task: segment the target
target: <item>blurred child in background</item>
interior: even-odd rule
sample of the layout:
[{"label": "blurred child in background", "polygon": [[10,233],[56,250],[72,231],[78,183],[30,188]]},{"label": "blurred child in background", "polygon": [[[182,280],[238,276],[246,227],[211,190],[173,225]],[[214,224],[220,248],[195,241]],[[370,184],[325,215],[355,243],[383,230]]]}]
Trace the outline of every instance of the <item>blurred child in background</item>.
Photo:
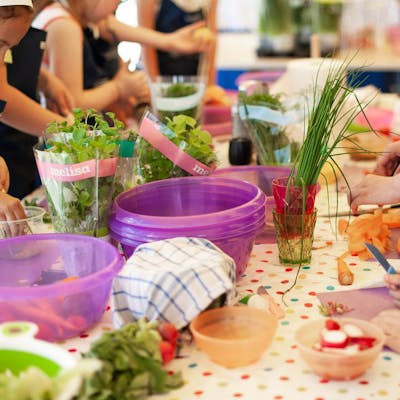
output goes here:
[{"label": "blurred child in background", "polygon": [[[45,34],[29,27],[33,17],[33,6],[31,0],[0,0],[0,106],[0,152],[5,159],[11,174],[9,194],[21,198],[28,194],[38,186],[38,175],[34,158],[32,147],[37,141],[37,137],[42,135],[50,121],[63,121],[65,118],[59,114],[67,115],[72,108],[72,99],[65,87],[58,79],[45,71],[40,71],[42,49],[41,47]],[[59,115],[45,109],[38,103],[38,89],[43,92],[49,103]]]},{"label": "blurred child in background", "polygon": [[[216,29],[217,0],[137,0],[139,25],[162,32],[171,32],[197,21],[205,21],[208,30],[198,31],[197,37],[205,41],[209,38],[215,37]],[[158,50],[148,47],[143,49],[143,60],[145,69],[151,79],[161,75],[203,75],[208,85],[214,85],[216,80],[215,73],[215,55],[216,43],[214,39],[207,50],[202,56],[199,52],[191,55],[186,55],[173,51]]]}]

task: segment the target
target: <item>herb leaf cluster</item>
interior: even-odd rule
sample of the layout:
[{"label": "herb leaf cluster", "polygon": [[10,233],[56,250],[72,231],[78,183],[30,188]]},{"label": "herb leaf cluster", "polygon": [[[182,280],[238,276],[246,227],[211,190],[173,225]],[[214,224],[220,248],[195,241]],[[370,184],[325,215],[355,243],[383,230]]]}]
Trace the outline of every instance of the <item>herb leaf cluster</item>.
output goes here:
[{"label": "herb leaf cluster", "polygon": [[290,164],[296,157],[298,150],[298,144],[290,140],[286,132],[286,127],[275,123],[259,119],[253,118],[249,110],[248,106],[258,106],[284,113],[285,109],[279,95],[272,95],[267,92],[248,95],[243,91],[239,91],[239,104],[244,106],[245,114],[244,122],[248,129],[251,138],[256,148],[259,162],[265,165],[275,165]]},{"label": "herb leaf cluster", "polygon": [[[201,129],[196,120],[188,116],[182,115],[178,115],[168,120],[166,125],[168,129],[163,132],[168,138],[172,142],[178,147],[193,158],[210,167],[217,163],[217,157],[212,146],[212,137],[208,132]],[[190,174],[176,165],[144,139],[139,137],[135,145],[135,150],[137,158],[137,176],[141,184],[142,183],[163,179],[178,177],[189,176]]]},{"label": "herb leaf cluster", "polygon": [[[124,124],[116,118],[113,113],[103,114],[92,109],[87,110],[75,109],[74,114],[74,121],[71,125],[66,122],[58,123],[50,123],[46,131],[44,146],[37,148],[36,154],[39,159],[50,163],[67,165],[79,163],[90,160],[100,160],[118,157],[119,145],[124,133]],[[69,182],[62,182],[51,179],[41,178],[46,189],[49,207],[55,231],[62,232],[80,233],[101,236],[107,235],[108,216],[113,189],[114,175],[102,177],[95,177]]]}]

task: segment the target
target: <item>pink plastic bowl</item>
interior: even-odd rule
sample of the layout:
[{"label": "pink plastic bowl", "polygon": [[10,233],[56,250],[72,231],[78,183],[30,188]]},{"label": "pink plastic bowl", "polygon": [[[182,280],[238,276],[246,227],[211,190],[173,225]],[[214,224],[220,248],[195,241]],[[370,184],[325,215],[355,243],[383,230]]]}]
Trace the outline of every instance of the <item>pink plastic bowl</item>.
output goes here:
[{"label": "pink plastic bowl", "polygon": [[76,336],[86,331],[101,319],[108,302],[113,278],[123,266],[123,260],[117,249],[109,243],[97,238],[79,235],[55,233],[57,234],[35,234],[0,240],[0,322],[23,320],[36,323],[39,327],[39,338],[51,341],[58,341]]},{"label": "pink plastic bowl", "polygon": [[116,198],[109,225],[111,237],[120,243],[126,257],[130,256],[139,244],[181,236],[206,238],[214,243],[235,260],[238,279],[243,273],[248,263],[255,238],[263,229],[265,221],[265,195],[258,187],[248,182],[220,177],[185,177],[157,181],[138,186],[121,194]]}]

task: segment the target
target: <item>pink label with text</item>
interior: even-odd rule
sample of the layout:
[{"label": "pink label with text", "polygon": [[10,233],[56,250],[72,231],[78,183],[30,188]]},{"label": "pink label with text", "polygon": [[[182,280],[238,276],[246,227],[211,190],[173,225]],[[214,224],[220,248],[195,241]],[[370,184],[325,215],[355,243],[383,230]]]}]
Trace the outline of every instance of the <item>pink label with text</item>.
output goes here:
[{"label": "pink label with text", "polygon": [[166,157],[191,175],[198,176],[210,175],[213,169],[195,159],[180,149],[164,135],[162,133],[158,124],[145,116],[142,120],[139,130],[139,134]]},{"label": "pink label with text", "polygon": [[97,170],[97,176],[101,177],[112,176],[115,172],[118,158],[114,158],[98,160],[89,160],[81,163],[73,164],[57,164],[45,162],[37,160],[37,164],[40,175],[42,179],[52,179],[58,181],[68,182],[81,180],[94,177]]}]

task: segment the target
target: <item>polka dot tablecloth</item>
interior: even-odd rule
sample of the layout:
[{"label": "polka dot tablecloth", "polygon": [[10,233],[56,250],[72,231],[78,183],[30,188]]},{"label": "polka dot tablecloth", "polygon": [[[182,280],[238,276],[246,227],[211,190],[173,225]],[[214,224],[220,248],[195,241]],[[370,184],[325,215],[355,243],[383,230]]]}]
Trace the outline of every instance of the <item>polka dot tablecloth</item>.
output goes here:
[{"label": "polka dot tablecloth", "polygon": [[[247,270],[238,283],[238,292],[243,295],[254,292],[259,285],[264,285],[268,291],[285,308],[285,318],[280,321],[276,336],[270,348],[266,351],[258,362],[250,366],[236,369],[225,369],[212,362],[192,344],[184,346],[178,359],[174,360],[169,366],[172,370],[181,370],[185,380],[184,386],[165,395],[151,397],[160,400],[265,400],[396,400],[400,400],[400,356],[390,351],[383,351],[373,366],[363,376],[351,381],[330,381],[314,375],[299,356],[294,340],[294,332],[301,324],[310,319],[322,317],[319,313],[317,292],[343,290],[336,280],[336,257],[345,251],[347,243],[337,239],[332,231],[332,219],[320,217],[317,223],[312,261],[309,265],[303,266],[299,272],[295,283],[297,268],[290,268],[279,265],[276,243],[255,245]],[[91,343],[103,332],[112,329],[110,309],[107,309],[102,320],[92,331],[61,344],[65,348],[79,356],[80,351],[86,351]],[[382,281],[382,269],[375,263],[370,261],[367,269],[355,258],[351,263],[355,276],[355,283],[350,287],[353,289]],[[283,292],[285,305],[281,302]],[[288,293],[284,292],[293,285]]]}]

